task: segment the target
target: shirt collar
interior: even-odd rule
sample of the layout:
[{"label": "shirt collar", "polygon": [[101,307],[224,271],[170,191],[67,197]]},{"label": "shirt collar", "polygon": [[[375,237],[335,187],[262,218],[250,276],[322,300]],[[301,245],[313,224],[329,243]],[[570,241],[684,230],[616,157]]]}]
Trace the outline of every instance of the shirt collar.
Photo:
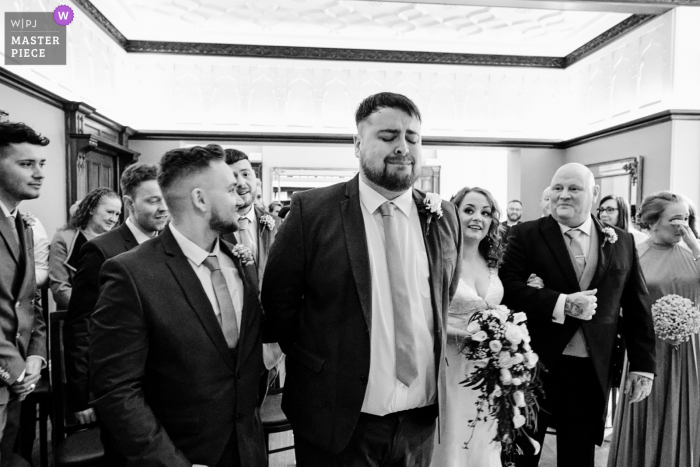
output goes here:
[{"label": "shirt collar", "polygon": [[176,241],[186,257],[196,265],[201,266],[204,261],[208,256],[213,255],[219,256],[220,246],[218,237],[211,252],[206,251],[190,240],[177,230],[177,229],[171,222],[170,228]]},{"label": "shirt collar", "polygon": [[251,204],[249,211],[244,215],[239,217],[244,217],[248,219],[251,225],[255,224],[256,220],[255,209],[254,204]]},{"label": "shirt collar", "polygon": [[135,238],[138,244],[144,243],[146,241],[152,238],[147,235],[140,230],[132,221],[131,216],[127,218],[125,223]]},{"label": "shirt collar", "polygon": [[577,229],[583,231],[581,232],[591,237],[591,232],[593,225],[592,219],[589,215],[584,223],[577,227],[570,227],[558,222],[562,234],[564,234],[570,230]]},{"label": "shirt collar", "polygon": [[11,217],[15,218],[17,214],[18,210],[16,207],[11,213],[8,209],[0,199],[0,209],[2,212],[4,217]]},{"label": "shirt collar", "polygon": [[403,194],[392,200],[387,200],[386,198],[364,182],[361,175],[359,178],[359,195],[362,203],[370,213],[374,214],[377,209],[383,204],[388,201],[390,201],[396,205],[399,210],[403,212],[406,217],[409,219],[413,204],[412,189],[406,190]]}]

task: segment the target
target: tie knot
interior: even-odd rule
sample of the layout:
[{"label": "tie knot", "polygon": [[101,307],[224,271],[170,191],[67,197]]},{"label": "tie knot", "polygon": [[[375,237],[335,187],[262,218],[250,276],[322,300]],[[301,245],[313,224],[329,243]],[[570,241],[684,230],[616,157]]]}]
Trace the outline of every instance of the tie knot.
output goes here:
[{"label": "tie knot", "polygon": [[396,206],[391,202],[388,201],[379,206],[379,208],[380,214],[384,217],[393,217],[394,215],[394,210]]},{"label": "tie knot", "polygon": [[579,229],[572,229],[564,233],[569,237],[569,238],[574,239],[578,237],[583,232]]},{"label": "tie knot", "polygon": [[246,217],[243,216],[239,218],[239,225],[241,229],[247,229],[249,221],[250,220]]},{"label": "tie knot", "polygon": [[222,269],[220,268],[218,259],[216,255],[210,255],[204,260],[203,264],[211,271],[214,271]]}]

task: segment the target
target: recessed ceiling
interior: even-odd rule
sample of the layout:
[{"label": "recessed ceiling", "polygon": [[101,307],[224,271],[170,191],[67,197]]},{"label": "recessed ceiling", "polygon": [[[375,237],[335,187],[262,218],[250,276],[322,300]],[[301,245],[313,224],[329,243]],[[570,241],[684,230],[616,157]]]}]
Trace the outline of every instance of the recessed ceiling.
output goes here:
[{"label": "recessed ceiling", "polygon": [[367,1],[329,0],[167,0],[91,0],[93,5],[129,40],[263,45],[456,53],[564,57],[629,17],[628,13],[584,11],[543,10],[537,9]]}]

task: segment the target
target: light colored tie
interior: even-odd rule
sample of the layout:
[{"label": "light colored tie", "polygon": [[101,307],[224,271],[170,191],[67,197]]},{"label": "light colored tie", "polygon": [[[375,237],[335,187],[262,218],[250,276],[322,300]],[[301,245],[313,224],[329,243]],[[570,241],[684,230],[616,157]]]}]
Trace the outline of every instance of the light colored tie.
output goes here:
[{"label": "light colored tie", "polygon": [[235,311],[230,291],[227,285],[219,264],[218,258],[214,255],[209,255],[203,263],[211,272],[211,278],[217,302],[219,306],[221,319],[221,326],[229,348],[236,348],[238,341],[238,328]]},{"label": "light colored tie", "polygon": [[257,258],[254,243],[252,239],[250,233],[249,228],[250,220],[246,217],[239,217],[239,233],[240,239],[242,244],[250,250],[254,258]]},{"label": "light colored tie", "polygon": [[408,387],[418,376],[416,357],[416,344],[411,317],[408,290],[399,244],[397,230],[395,223],[394,211],[396,206],[392,202],[387,202],[378,207],[382,216],[385,236],[385,249],[393,309],[394,323],[397,379]]},{"label": "light colored tie", "polygon": [[15,218],[12,216],[6,216],[6,220],[13,235],[15,242],[13,245],[11,242],[11,247],[14,251],[14,252],[18,257],[20,254],[20,241],[18,233],[15,222]]},{"label": "light colored tie", "polygon": [[586,263],[586,258],[584,254],[580,236],[583,232],[579,229],[572,229],[565,232],[565,233],[570,240],[569,242],[572,253],[574,256],[579,267],[577,273],[577,279],[581,280],[580,279],[585,269]]}]

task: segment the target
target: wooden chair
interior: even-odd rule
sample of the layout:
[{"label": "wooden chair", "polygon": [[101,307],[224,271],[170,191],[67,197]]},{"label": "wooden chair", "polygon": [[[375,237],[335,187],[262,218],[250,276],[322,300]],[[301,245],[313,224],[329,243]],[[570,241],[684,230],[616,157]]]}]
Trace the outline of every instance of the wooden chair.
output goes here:
[{"label": "wooden chair", "polygon": [[265,438],[266,448],[268,456],[273,454],[295,448],[293,444],[285,447],[270,450],[269,445],[269,439],[271,434],[289,431],[292,429],[291,425],[288,421],[281,407],[282,394],[283,388],[277,388],[269,391],[263,403],[261,410],[261,416]]},{"label": "wooden chair", "polygon": [[66,315],[66,311],[56,311],[49,314],[49,344],[51,359],[51,380],[53,400],[52,440],[54,456],[54,466],[59,467],[95,467],[100,466],[104,459],[104,448],[101,442],[99,428],[95,426],[66,426],[65,411],[64,383],[65,379],[64,370],[62,332],[62,325]]}]

